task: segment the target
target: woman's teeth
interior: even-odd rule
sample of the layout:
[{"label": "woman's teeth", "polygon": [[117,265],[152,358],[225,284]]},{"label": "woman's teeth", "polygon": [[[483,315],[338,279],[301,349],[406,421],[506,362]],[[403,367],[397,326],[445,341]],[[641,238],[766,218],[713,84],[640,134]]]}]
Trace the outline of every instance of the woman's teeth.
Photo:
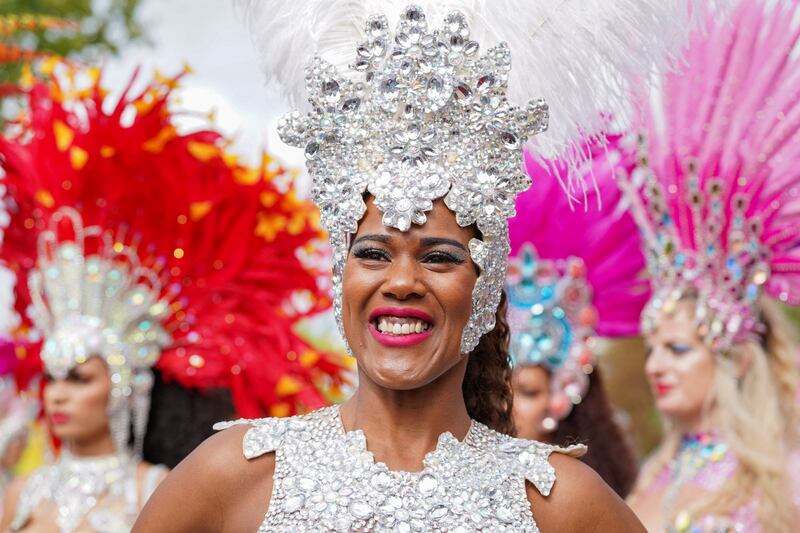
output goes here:
[{"label": "woman's teeth", "polygon": [[379,332],[392,335],[405,335],[422,333],[428,330],[430,326],[427,322],[418,319],[393,317],[391,318],[381,317],[377,323],[377,328]]}]

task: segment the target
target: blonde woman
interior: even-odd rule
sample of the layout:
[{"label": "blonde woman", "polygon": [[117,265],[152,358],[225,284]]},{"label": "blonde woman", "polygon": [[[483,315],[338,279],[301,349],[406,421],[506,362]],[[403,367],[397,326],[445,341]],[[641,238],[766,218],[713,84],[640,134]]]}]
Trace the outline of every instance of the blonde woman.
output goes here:
[{"label": "blonde woman", "polygon": [[748,531],[788,532],[797,516],[797,482],[800,475],[800,461],[794,447],[797,438],[795,393],[796,379],[789,339],[790,328],[771,301],[758,306],[766,330],[761,340],[737,343],[724,360],[709,348],[695,328],[697,298],[689,296],[677,303],[672,311],[662,311],[653,330],[646,336],[649,353],[645,370],[659,410],[667,421],[666,435],[662,444],[646,464],[630,503],[649,531],[696,531]]},{"label": "blonde woman", "polygon": [[800,114],[800,101],[796,98],[798,58],[790,53],[797,43],[798,4],[786,1],[741,0],[724,23],[709,13],[709,33],[695,35],[686,55],[687,70],[663,79],[661,101],[649,107],[641,125],[643,133],[639,163],[623,183],[644,238],[654,291],[642,317],[649,354],[645,370],[659,409],[667,423],[665,440],[646,465],[629,502],[649,531],[692,532],[758,531],[777,533],[796,530],[798,515],[796,484],[800,473],[797,451],[795,352],[789,337],[791,332],[772,299],[797,304],[800,300],[800,241],[797,237],[800,146],[796,137]]}]

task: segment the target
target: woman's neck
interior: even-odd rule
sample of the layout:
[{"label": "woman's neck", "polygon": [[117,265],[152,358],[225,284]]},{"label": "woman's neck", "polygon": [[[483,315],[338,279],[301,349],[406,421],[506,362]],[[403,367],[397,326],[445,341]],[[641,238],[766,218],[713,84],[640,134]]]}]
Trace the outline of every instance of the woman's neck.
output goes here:
[{"label": "woman's neck", "polygon": [[368,447],[378,461],[385,463],[391,470],[420,471],[425,454],[435,449],[440,435],[445,432],[449,432],[462,441],[469,431],[471,420],[465,405],[461,387],[466,364],[458,365],[430,384],[414,390],[393,390],[382,387],[360,373],[359,387],[354,396],[341,407],[341,417],[346,431],[362,430],[366,436]]},{"label": "woman's neck", "polygon": [[694,435],[699,434],[714,433],[716,426],[713,420],[713,413],[709,412],[704,412],[696,415],[679,418],[673,418],[671,422],[676,431],[682,435]]},{"label": "woman's neck", "polygon": [[76,457],[96,457],[115,454],[115,446],[112,438],[110,432],[105,432],[95,437],[90,439],[70,441],[66,444],[71,454]]}]

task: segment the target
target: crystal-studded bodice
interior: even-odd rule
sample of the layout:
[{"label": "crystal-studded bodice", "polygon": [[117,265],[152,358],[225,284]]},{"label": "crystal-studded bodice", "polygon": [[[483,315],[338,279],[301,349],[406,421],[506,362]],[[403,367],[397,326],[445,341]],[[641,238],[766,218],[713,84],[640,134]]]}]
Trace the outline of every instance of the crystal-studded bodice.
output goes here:
[{"label": "crystal-studded bodice", "polygon": [[526,494],[525,481],[530,481],[544,496],[548,495],[555,481],[555,471],[547,460],[551,452],[556,451],[577,455],[584,451],[582,446],[564,449],[502,435],[474,421],[464,441],[459,441],[450,433],[441,434],[436,449],[425,457],[423,470],[415,473],[391,471],[384,463],[376,462],[367,448],[364,434],[360,430],[345,432],[340,419],[338,407],[328,407],[300,417],[236,421],[218,424],[216,430],[238,424],[253,425],[245,434],[243,447],[248,460],[275,451],[276,459],[272,496],[267,514],[258,532],[367,531],[432,532],[444,531],[538,532]]},{"label": "crystal-studded bodice", "polygon": [[105,533],[129,533],[140,510],[166,473],[166,468],[160,465],[149,466],[143,479],[139,479],[137,471],[141,461],[124,455],[114,455],[98,458],[79,459],[65,453],[57,462],[44,466],[32,473],[25,483],[11,525],[11,532],[23,532],[37,520],[34,516],[37,510],[44,508],[54,511],[56,526],[60,533],[86,532]]}]

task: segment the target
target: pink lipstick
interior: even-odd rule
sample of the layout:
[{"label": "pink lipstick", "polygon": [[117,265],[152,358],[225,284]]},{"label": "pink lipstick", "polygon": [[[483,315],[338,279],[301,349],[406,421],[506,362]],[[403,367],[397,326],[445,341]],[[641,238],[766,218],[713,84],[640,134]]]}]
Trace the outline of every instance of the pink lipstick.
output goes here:
[{"label": "pink lipstick", "polygon": [[[433,320],[430,315],[417,309],[407,308],[377,308],[369,316],[369,329],[373,336],[380,344],[390,347],[408,347],[416,345],[427,339],[430,335],[433,328]],[[378,322],[384,318],[412,318],[426,322],[426,330],[421,332],[412,332],[401,334],[394,334],[378,330]]]}]

